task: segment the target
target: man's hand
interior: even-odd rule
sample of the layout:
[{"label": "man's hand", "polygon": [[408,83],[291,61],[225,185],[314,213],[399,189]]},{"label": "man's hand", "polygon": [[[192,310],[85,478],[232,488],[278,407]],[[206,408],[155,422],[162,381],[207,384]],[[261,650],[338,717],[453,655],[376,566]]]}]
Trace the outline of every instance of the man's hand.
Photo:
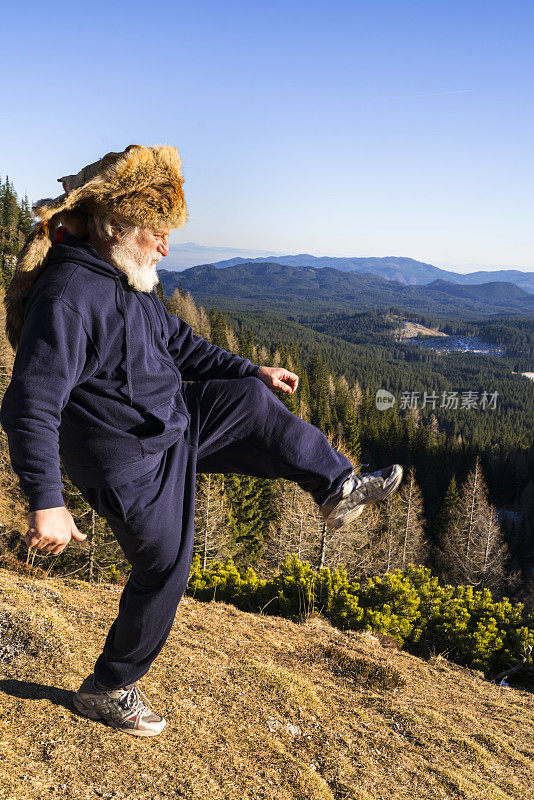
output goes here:
[{"label": "man's hand", "polygon": [[299,379],[297,375],[282,367],[275,367],[261,366],[256,376],[263,381],[269,388],[291,394],[295,392],[298,386]]},{"label": "man's hand", "polygon": [[79,532],[75,524],[72,516],[64,506],[35,511],[28,514],[28,530],[24,538],[29,549],[33,548],[54,554],[58,554],[62,552],[72,538],[82,542],[87,536]]}]

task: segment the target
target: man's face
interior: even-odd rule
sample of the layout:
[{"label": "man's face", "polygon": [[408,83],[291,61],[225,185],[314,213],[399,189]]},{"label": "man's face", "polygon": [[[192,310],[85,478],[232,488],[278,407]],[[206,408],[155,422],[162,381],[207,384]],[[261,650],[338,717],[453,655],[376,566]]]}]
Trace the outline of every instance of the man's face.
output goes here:
[{"label": "man's face", "polygon": [[129,284],[138,290],[148,292],[154,289],[159,280],[156,269],[156,263],[169,253],[168,237],[170,233],[170,228],[152,229],[142,228],[135,231],[130,231],[113,241],[110,247],[110,260],[127,275]]},{"label": "man's face", "polygon": [[169,250],[168,241],[168,237],[170,233],[170,229],[166,228],[153,230],[146,228],[140,228],[134,238],[135,242],[142,252],[146,253],[147,258],[151,256],[151,262],[155,264],[164,257],[168,255]]}]

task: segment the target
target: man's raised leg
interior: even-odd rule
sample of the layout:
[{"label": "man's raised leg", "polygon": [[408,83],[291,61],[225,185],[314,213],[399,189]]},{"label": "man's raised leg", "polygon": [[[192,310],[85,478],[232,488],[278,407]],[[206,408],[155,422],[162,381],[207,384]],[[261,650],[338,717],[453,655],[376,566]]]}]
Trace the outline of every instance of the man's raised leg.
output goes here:
[{"label": "man's raised leg", "polygon": [[403,471],[399,464],[371,473],[357,474],[349,460],[331,446],[327,439],[319,429],[290,412],[285,406],[261,380],[252,377],[236,380],[213,380],[200,384],[189,384],[184,387],[184,396],[192,417],[193,434],[198,440],[197,472],[235,472],[266,478],[282,477],[294,481],[311,494],[320,507],[321,515],[329,527],[338,528],[355,520],[361,513],[365,504],[383,500],[394,492],[402,480]]},{"label": "man's raised leg", "polygon": [[294,481],[311,494],[318,504],[322,504],[338,492],[353,470],[353,466],[348,459],[332,447],[322,432],[314,426],[289,411],[276,395],[255,377],[230,380],[215,380],[184,385],[184,397],[192,418],[192,435],[198,440],[197,472],[233,472],[265,478],[284,478]]}]

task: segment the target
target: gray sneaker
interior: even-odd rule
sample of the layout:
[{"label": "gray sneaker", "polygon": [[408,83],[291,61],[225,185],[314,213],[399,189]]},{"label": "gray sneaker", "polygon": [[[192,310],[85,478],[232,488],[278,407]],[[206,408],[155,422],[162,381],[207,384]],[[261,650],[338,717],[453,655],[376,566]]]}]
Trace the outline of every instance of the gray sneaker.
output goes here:
[{"label": "gray sneaker", "polygon": [[382,501],[391,495],[398,488],[403,476],[403,469],[398,463],[391,466],[375,472],[359,474],[353,471],[337,494],[319,508],[321,514],[327,526],[333,529],[337,529],[350,523],[357,519],[363,511],[366,504]]},{"label": "gray sneaker", "polygon": [[166,725],[165,719],[151,711],[151,706],[146,697],[135,684],[125,688],[104,690],[96,685],[93,673],[86,678],[73,698],[73,704],[77,711],[93,720],[101,720],[110,726],[130,735],[147,737],[159,734]]}]

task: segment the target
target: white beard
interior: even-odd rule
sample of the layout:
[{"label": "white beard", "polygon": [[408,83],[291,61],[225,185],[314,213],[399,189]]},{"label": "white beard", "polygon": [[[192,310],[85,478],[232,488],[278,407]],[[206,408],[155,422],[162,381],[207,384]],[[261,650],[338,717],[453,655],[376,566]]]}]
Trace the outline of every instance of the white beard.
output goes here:
[{"label": "white beard", "polygon": [[131,236],[126,235],[121,241],[113,245],[110,251],[110,260],[115,266],[126,274],[129,285],[138,291],[149,292],[153,290],[159,281],[156,265],[152,263],[156,258],[159,262],[161,257],[152,253],[148,254],[134,243]]}]

